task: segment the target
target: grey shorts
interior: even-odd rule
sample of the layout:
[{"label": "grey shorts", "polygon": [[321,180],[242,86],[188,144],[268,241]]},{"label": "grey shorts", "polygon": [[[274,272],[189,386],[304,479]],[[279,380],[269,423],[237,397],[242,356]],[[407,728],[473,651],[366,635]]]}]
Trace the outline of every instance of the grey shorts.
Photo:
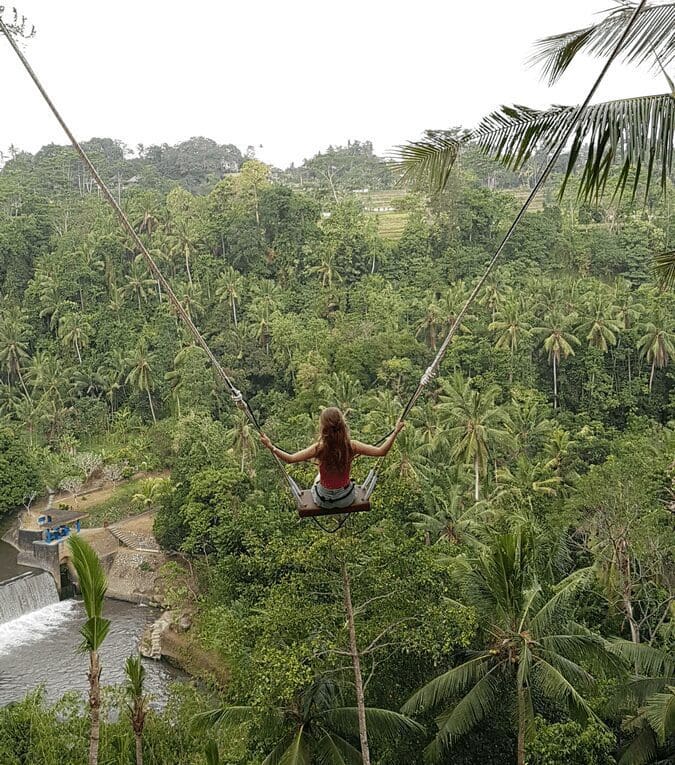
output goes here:
[{"label": "grey shorts", "polygon": [[322,486],[319,481],[318,475],[314,483],[311,488],[311,494],[314,501],[317,506],[324,509],[339,509],[348,507],[354,503],[356,496],[354,481],[350,481],[348,486],[337,489],[328,489]]}]

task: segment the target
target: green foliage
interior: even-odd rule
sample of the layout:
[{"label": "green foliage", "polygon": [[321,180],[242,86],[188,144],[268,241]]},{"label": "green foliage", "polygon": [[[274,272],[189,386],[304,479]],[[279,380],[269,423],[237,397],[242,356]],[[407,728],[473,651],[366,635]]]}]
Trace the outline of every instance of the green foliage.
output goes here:
[{"label": "green foliage", "polygon": [[[605,638],[638,636],[658,649],[673,642],[672,527],[673,295],[654,286],[648,259],[675,235],[666,204],[650,196],[645,210],[576,203],[573,193],[530,210],[499,267],[467,313],[436,379],[417,403],[381,472],[371,512],[351,519],[341,534],[327,535],[295,517],[293,502],[256,432],[215,378],[202,350],[194,346],[141,260],[133,258],[116,224],[66,148],[47,147],[35,155],[16,154],[0,172],[0,464],[0,495],[11,495],[8,510],[43,481],[51,486],[82,471],[75,463],[84,452],[100,454],[104,468],[90,477],[114,482],[111,499],[91,508],[90,526],[156,508],[155,533],[162,546],[178,554],[162,571],[170,607],[188,612],[194,627],[184,635],[191,666],[202,663],[227,684],[208,701],[185,686],[164,712],[148,710],[143,719],[143,749],[149,762],[203,763],[206,741],[188,722],[205,707],[245,711],[245,722],[211,732],[210,759],[240,765],[260,764],[269,753],[334,757],[355,746],[353,673],[343,603],[342,566],[349,571],[367,706],[397,726],[396,710],[421,688],[437,695],[442,749],[449,733],[458,765],[498,765],[517,756],[513,724],[519,678],[532,706],[525,730],[531,762],[611,762],[615,739],[595,720],[620,725],[605,703],[618,687],[624,695],[622,741],[657,746],[669,680],[623,674],[631,661],[604,656]],[[467,148],[461,173],[432,199],[387,190],[390,171],[366,143],[331,149],[284,173],[202,138],[177,147],[143,147],[130,159],[118,142],[99,138],[90,145],[106,177],[120,177],[124,208],[184,305],[276,444],[293,451],[315,439],[318,413],[328,403],[344,408],[354,438],[374,443],[389,431],[482,271],[537,171],[535,161],[509,173]],[[81,764],[84,727],[79,707],[53,713],[38,700],[0,711],[0,761]],[[399,739],[372,719],[373,751],[386,765],[419,765],[438,728],[425,704],[417,726]],[[102,724],[101,762],[131,761],[134,733],[125,715]],[[327,679],[341,690],[332,716],[321,703],[322,730],[297,726],[318,683]],[[395,206],[406,227],[390,239],[377,226],[379,204]],[[106,624],[99,611],[84,625],[88,644],[101,643]],[[317,468],[310,464],[290,467],[299,484],[310,484]],[[362,480],[372,463],[360,457],[352,471]],[[138,470],[151,476],[121,484]]]},{"label": "green foliage", "polygon": [[34,493],[38,492],[42,487],[36,463],[26,446],[22,442],[11,430],[0,430],[0,516],[17,508]]},{"label": "green foliage", "polygon": [[584,727],[575,722],[557,723],[547,723],[542,717],[536,717],[534,737],[526,759],[527,765],[615,765],[616,761],[613,755],[615,746],[614,737],[610,731],[597,724],[591,724]]}]

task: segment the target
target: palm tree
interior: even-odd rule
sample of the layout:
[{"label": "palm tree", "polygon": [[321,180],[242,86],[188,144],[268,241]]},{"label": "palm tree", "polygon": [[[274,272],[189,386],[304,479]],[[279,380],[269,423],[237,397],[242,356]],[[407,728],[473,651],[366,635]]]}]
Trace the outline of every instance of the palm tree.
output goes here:
[{"label": "palm tree", "polygon": [[496,308],[492,322],[488,325],[488,330],[499,334],[494,346],[498,350],[507,350],[510,354],[509,383],[513,382],[514,360],[522,340],[529,336],[531,325],[524,318],[524,309],[522,301],[517,295],[509,294],[500,307]]},{"label": "palm tree", "polygon": [[308,269],[309,273],[317,274],[319,278],[322,288],[331,289],[336,282],[341,282],[344,280],[336,267],[336,254],[331,251],[326,251],[321,254],[320,261],[317,265],[312,266]]},{"label": "palm tree", "polygon": [[608,298],[599,291],[594,290],[587,305],[588,319],[577,328],[580,333],[586,333],[585,337],[590,347],[594,348],[604,354],[608,352],[609,347],[617,345],[618,336],[621,328],[617,320],[613,318],[617,311],[617,307],[611,304]]},{"label": "palm tree", "polygon": [[455,485],[446,493],[437,493],[432,490],[428,498],[431,507],[422,512],[414,512],[410,514],[410,520],[415,528],[423,532],[426,544],[434,544],[440,542],[448,542],[455,544],[462,542],[469,542],[473,544],[478,544],[478,534],[484,522],[483,517],[486,508],[480,506],[484,503],[467,505],[464,500],[463,492],[460,486]]},{"label": "palm tree", "polygon": [[625,721],[623,727],[633,736],[621,754],[618,765],[643,765],[672,762],[675,755],[675,664],[668,654],[646,643],[636,644],[630,641],[615,640],[608,646],[611,652],[621,657],[630,668],[630,678],[627,684],[622,686],[614,699],[610,701],[610,709]]},{"label": "palm tree", "polygon": [[[364,762],[362,754],[351,742],[358,739],[357,710],[353,707],[346,707],[335,684],[328,680],[320,678],[315,681],[287,707],[273,710],[267,727],[274,726],[282,732],[272,750],[261,765],[308,765],[315,762],[327,765],[359,765]],[[368,726],[374,740],[389,743],[399,737],[423,731],[421,726],[404,715],[385,709],[370,708],[365,711]],[[198,715],[196,719],[200,727],[210,727],[214,725],[234,726],[247,722],[256,712],[255,708],[248,706],[231,706]]]},{"label": "palm tree", "polygon": [[240,464],[240,468],[243,474],[248,464],[248,471],[250,475],[253,470],[253,458],[258,450],[259,440],[255,431],[248,419],[240,410],[235,413],[235,419],[233,427],[228,430],[226,434],[231,449],[239,456]]},{"label": "palm tree", "polygon": [[132,503],[146,510],[152,509],[157,507],[161,499],[168,491],[170,482],[168,478],[149,478],[143,481],[139,491],[132,496]]},{"label": "palm tree", "polygon": [[81,314],[77,313],[70,313],[61,317],[59,324],[59,334],[61,341],[64,346],[71,346],[75,349],[79,364],[82,364],[82,358],[81,351],[89,345],[89,337],[92,331],[91,325],[85,321]]},{"label": "palm tree", "polygon": [[4,317],[0,322],[0,361],[3,365],[7,374],[7,383],[10,384],[14,378],[18,378],[25,395],[30,398],[21,371],[25,361],[29,358],[29,328],[20,312],[13,316]]},{"label": "palm tree", "polygon": [[507,406],[508,419],[506,423],[506,428],[517,451],[530,457],[538,453],[543,443],[553,431],[554,423],[549,417],[550,409],[547,404],[543,404],[538,394],[524,393],[517,390],[512,392],[511,400]]},{"label": "palm tree", "polygon": [[580,346],[580,341],[568,329],[575,319],[574,315],[563,315],[555,312],[546,321],[546,326],[534,327],[534,332],[543,336],[543,349],[547,353],[548,361],[553,366],[554,409],[558,409],[558,373],[561,359],[566,359],[571,355],[575,355],[573,345]]},{"label": "palm tree", "polygon": [[651,394],[655,370],[667,367],[671,358],[675,356],[675,322],[672,316],[668,314],[659,306],[654,313],[653,321],[642,324],[640,330],[644,333],[637,342],[641,357],[646,358],[647,362],[651,364],[651,370],[649,380],[649,390]]},{"label": "palm tree", "polygon": [[497,487],[497,493],[495,499],[507,499],[510,503],[522,507],[526,502],[531,509],[533,497],[540,496],[556,497],[562,480],[553,470],[553,466],[548,463],[534,462],[521,455],[514,465],[498,468],[495,472]]},{"label": "palm tree", "polygon": [[464,600],[477,610],[484,647],[467,660],[436,678],[419,690],[402,708],[406,715],[439,708],[443,710],[437,721],[440,730],[426,752],[431,758],[439,757],[465,734],[488,720],[492,714],[505,714],[505,703],[515,710],[518,765],[524,765],[528,738],[532,728],[536,705],[546,703],[565,708],[575,717],[599,721],[583,695],[595,687],[591,669],[617,671],[618,663],[606,650],[603,640],[561,616],[563,606],[570,601],[588,575],[588,570],[576,571],[552,589],[542,587],[536,576],[536,543],[533,534],[522,529],[514,533],[496,536],[478,552],[456,559],[455,576]]},{"label": "palm tree", "polygon": [[73,535],[69,539],[73,565],[76,571],[88,621],[79,629],[83,639],[80,650],[89,653],[89,669],[88,673],[89,689],[90,731],[88,765],[97,765],[100,733],[100,711],[101,701],[100,684],[101,666],[98,652],[109,631],[110,621],[101,616],[107,587],[107,582],[102,566],[94,549],[79,535]]},{"label": "palm tree", "polygon": [[460,459],[466,464],[472,465],[474,474],[474,498],[476,502],[480,500],[480,479],[486,475],[491,448],[500,442],[504,443],[509,439],[506,432],[501,426],[507,421],[506,413],[495,403],[500,391],[497,386],[490,386],[481,391],[473,387],[470,380],[465,380],[460,373],[456,373],[449,384],[444,384],[438,410],[442,421],[451,426],[445,434],[452,448],[451,455],[452,459]]},{"label": "palm tree", "polygon": [[362,393],[362,388],[361,383],[350,376],[347,372],[340,371],[338,372],[333,372],[328,379],[322,382],[319,386],[319,392],[324,398],[327,406],[334,406],[340,409],[347,418],[356,408],[358,400]]},{"label": "palm tree", "polygon": [[[562,194],[580,158],[582,163],[578,194],[584,200],[598,199],[605,191],[610,177],[616,179],[614,195],[619,197],[628,189],[631,198],[644,188],[645,197],[658,177],[663,193],[672,174],[675,136],[675,86],[665,69],[675,58],[675,45],[672,34],[675,23],[675,2],[644,5],[619,53],[624,62],[649,66],[662,72],[669,91],[659,95],[636,97],[589,105],[579,119],[579,106],[554,106],[545,111],[523,106],[504,106],[484,119],[476,130],[462,132],[443,130],[428,131],[423,139],[400,148],[399,159],[404,178],[419,182],[428,181],[435,190],[447,186],[453,165],[465,144],[476,144],[483,151],[516,172],[526,166],[537,153],[550,154],[559,147],[561,137],[571,130],[571,147],[561,190]],[[559,79],[579,54],[588,54],[601,58],[607,58],[618,43],[637,7],[637,1],[627,0],[611,10],[598,22],[585,28],[551,36],[539,41],[531,63],[541,65],[551,85]],[[658,258],[658,268],[664,281],[675,275],[675,250]],[[611,177],[611,169],[618,163],[620,172]]]},{"label": "palm tree", "polygon": [[204,307],[202,302],[203,298],[201,290],[198,284],[189,283],[179,286],[175,292],[182,306],[190,318],[194,321],[203,315],[204,311]]},{"label": "palm tree", "polygon": [[416,332],[414,337],[421,338],[430,347],[432,351],[436,351],[439,332],[442,325],[443,319],[440,307],[435,301],[430,300],[426,303],[422,317],[415,323]]},{"label": "palm tree", "polygon": [[151,289],[155,287],[155,279],[149,278],[146,266],[141,256],[137,256],[132,265],[131,271],[126,278],[126,283],[122,289],[122,293],[127,297],[136,297],[139,313],[142,309],[142,303],[147,300]]},{"label": "palm tree", "polygon": [[244,280],[240,273],[229,265],[219,277],[216,284],[216,298],[220,301],[228,300],[231,309],[234,327],[238,327],[237,304],[241,297],[244,285]]},{"label": "palm tree", "polygon": [[133,729],[135,741],[135,755],[136,765],[143,765],[143,747],[142,743],[144,726],[148,711],[149,703],[148,697],[144,692],[144,684],[145,672],[140,655],[127,657],[125,665],[125,672],[127,679],[126,685],[127,705],[127,713]]},{"label": "palm tree", "polygon": [[126,382],[131,384],[141,393],[146,393],[151,411],[153,422],[157,422],[151,393],[154,389],[154,383],[152,369],[153,357],[148,351],[147,346],[142,343],[136,350],[135,355],[127,361],[131,369],[126,378]]}]

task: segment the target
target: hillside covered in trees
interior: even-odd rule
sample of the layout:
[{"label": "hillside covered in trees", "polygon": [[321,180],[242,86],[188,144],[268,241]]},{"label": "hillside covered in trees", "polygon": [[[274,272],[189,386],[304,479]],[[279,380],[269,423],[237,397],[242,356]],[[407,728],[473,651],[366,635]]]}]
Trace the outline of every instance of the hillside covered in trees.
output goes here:
[{"label": "hillside covered in trees", "polygon": [[[644,204],[593,205],[576,201],[575,181],[558,200],[559,176],[554,175],[538,208],[528,213],[447,353],[440,375],[416,406],[384,467],[371,510],[333,536],[296,517],[290,496],[258,436],[215,378],[203,351],[194,346],[141,258],[132,251],[83,167],[67,147],[49,146],[34,155],[13,151],[0,172],[0,514],[12,511],[31,493],[66,485],[75,491],[88,479],[86,454],[111,475],[141,470],[171,470],[154,492],[157,540],[186,564],[167,570],[171,604],[191,613],[190,645],[217,657],[230,678],[225,686],[177,690],[166,709],[149,713],[144,743],[148,763],[204,763],[205,735],[193,724],[197,711],[219,708],[209,761],[228,763],[360,762],[352,647],[344,613],[345,587],[349,586],[363,677],[372,762],[393,765],[427,762],[497,765],[525,757],[529,765],[602,765],[672,760],[675,509],[675,297],[653,279],[653,255],[673,247],[675,228],[668,201],[651,194]],[[364,141],[333,148],[286,171],[271,168],[235,149],[200,137],[176,146],[140,147],[131,155],[112,139],[96,139],[86,147],[189,313],[275,443],[293,452],[313,440],[321,407],[340,406],[355,437],[373,443],[390,430],[532,183],[537,164],[509,173],[469,149],[444,193],[429,196],[394,188],[390,166]],[[0,711],[0,761],[49,765],[86,762],[86,727],[81,708],[67,701],[51,709],[37,695]],[[108,762],[123,762],[129,735],[124,719],[104,724],[102,747]],[[311,484],[315,469],[303,464],[291,470],[300,484]],[[68,736],[75,749],[39,744]],[[362,479],[370,464],[361,458],[354,471]],[[649,749],[662,759],[639,759]]]}]

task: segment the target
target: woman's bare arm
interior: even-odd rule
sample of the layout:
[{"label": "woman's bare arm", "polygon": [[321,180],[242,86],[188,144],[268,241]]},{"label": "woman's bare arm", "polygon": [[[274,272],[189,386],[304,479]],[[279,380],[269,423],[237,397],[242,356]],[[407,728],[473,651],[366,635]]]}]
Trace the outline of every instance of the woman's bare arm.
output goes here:
[{"label": "woman's bare arm", "polygon": [[354,440],[351,441],[352,449],[355,455],[359,455],[375,457],[384,457],[390,450],[398,434],[405,424],[401,422],[397,422],[396,426],[392,432],[385,441],[379,446],[370,445]]},{"label": "woman's bare arm", "polygon": [[304,449],[294,453],[288,453],[273,445],[271,441],[265,434],[261,434],[261,441],[272,453],[282,461],[288,464],[292,464],[309,460],[315,457],[317,452],[318,444],[317,442]]}]

